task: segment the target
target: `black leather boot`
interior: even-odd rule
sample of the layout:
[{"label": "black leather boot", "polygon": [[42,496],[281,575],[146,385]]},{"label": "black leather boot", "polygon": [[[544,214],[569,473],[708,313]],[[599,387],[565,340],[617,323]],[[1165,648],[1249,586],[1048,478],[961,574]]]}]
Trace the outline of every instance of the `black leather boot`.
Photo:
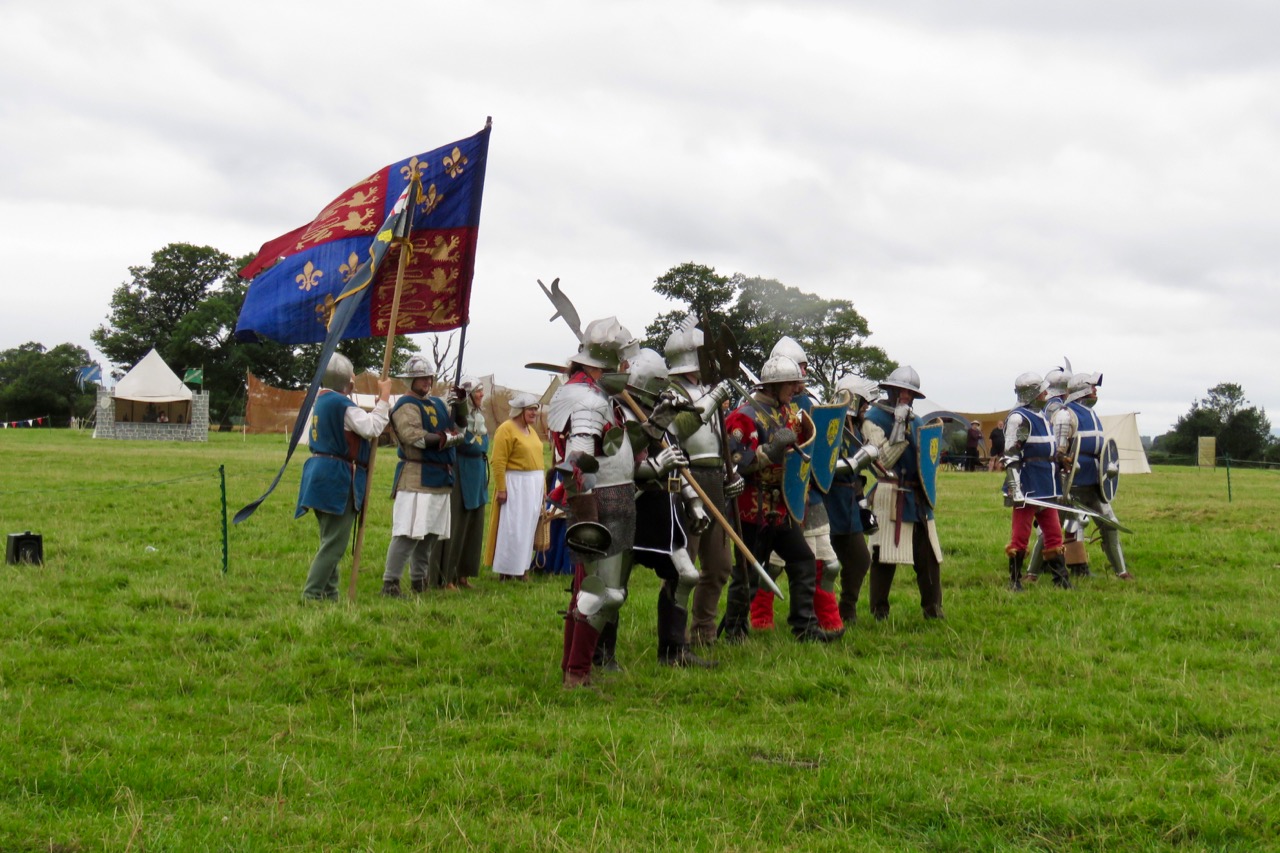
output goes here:
[{"label": "black leather boot", "polygon": [[1024,591],[1021,582],[1023,566],[1025,558],[1025,552],[1020,551],[1009,554],[1009,583],[1008,590],[1018,592]]},{"label": "black leather boot", "polygon": [[1044,564],[1053,575],[1053,584],[1062,589],[1071,589],[1072,587],[1068,570],[1065,563],[1065,558],[1061,552],[1059,552],[1050,557],[1046,556]]},{"label": "black leather boot", "polygon": [[615,672],[622,671],[622,667],[618,664],[616,657],[616,650],[618,626],[618,620],[615,618],[600,631],[599,638],[593,657],[593,666],[601,670]]}]

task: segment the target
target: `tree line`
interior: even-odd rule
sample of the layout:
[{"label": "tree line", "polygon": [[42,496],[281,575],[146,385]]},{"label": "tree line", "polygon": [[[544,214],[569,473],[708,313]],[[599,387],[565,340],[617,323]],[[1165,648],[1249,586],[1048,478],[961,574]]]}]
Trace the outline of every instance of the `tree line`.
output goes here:
[{"label": "tree line", "polygon": [[[202,368],[214,422],[242,413],[247,371],[280,388],[303,388],[313,376],[320,346],[236,342],[233,332],[249,285],[237,273],[253,256],[234,257],[211,247],[174,242],[151,254],[151,264],[129,267],[130,279],[114,289],[106,321],[90,333],[91,340],[112,363],[116,379],[154,347],[179,376],[187,368]],[[661,352],[670,334],[691,314],[716,331],[723,326],[734,338],[743,362],[758,369],[782,335],[792,336],[804,347],[815,384],[828,389],[848,373],[881,379],[898,365],[882,348],[869,343],[870,325],[849,300],[823,298],[775,280],[741,274],[723,275],[710,266],[686,261],[656,278],[652,289],[677,305],[646,325],[644,344]],[[76,369],[90,363],[86,349],[66,342],[47,350],[41,343],[30,342],[0,353],[0,419],[17,420],[46,416],[65,424],[71,416],[87,417],[93,410],[95,387],[79,388]],[[1152,442],[1154,459],[1195,455],[1198,437],[1215,436],[1219,452],[1237,460],[1280,460],[1280,442],[1275,441],[1264,409],[1250,404],[1239,384],[1221,383],[1192,405],[1173,430]],[[342,341],[339,347],[359,370],[380,370],[385,343],[379,338]],[[430,344],[434,358],[448,369],[457,362],[451,338],[433,335]],[[396,338],[393,366],[399,368],[419,346],[403,335]]]}]

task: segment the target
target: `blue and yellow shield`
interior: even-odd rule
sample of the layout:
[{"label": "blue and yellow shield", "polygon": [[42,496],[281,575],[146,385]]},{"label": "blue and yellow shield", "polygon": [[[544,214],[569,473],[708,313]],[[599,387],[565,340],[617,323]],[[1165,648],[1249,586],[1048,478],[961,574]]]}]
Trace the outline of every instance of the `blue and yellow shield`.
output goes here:
[{"label": "blue and yellow shield", "polygon": [[936,507],[937,485],[937,474],[941,459],[942,441],[944,424],[942,420],[936,419],[917,429],[916,442],[919,481],[931,509]]},{"label": "blue and yellow shield", "polygon": [[[783,460],[783,474],[782,487],[784,502],[792,518],[798,523],[802,523],[805,516],[812,468],[811,461],[811,452],[815,442],[815,437],[810,423],[802,426],[798,433],[803,439],[802,443],[787,450]],[[801,412],[802,421],[809,419],[809,412]]]},{"label": "blue and yellow shield", "polygon": [[844,422],[847,412],[847,406],[843,405],[831,404],[813,407],[808,413],[814,424],[813,442],[809,452],[811,460],[811,474],[814,485],[825,494],[831,487],[842,443]]}]

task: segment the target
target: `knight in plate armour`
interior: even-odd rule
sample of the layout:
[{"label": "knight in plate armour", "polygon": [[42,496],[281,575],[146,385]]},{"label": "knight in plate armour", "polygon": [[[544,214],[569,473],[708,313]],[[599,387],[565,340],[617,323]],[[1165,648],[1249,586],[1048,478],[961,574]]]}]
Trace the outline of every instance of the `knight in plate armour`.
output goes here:
[{"label": "knight in plate armour", "polygon": [[[1073,502],[1115,521],[1116,515],[1107,496],[1106,482],[1119,476],[1119,460],[1104,460],[1106,441],[1101,420],[1094,410],[1103,377],[1101,373],[1078,373],[1073,376],[1068,391],[1066,409],[1070,413],[1072,432],[1065,436],[1065,448],[1075,448],[1070,457],[1074,466],[1069,485],[1069,494]],[[1068,568],[1075,575],[1090,576],[1084,523],[1089,519],[1085,517],[1064,525]],[[1118,529],[1099,523],[1099,532],[1104,552],[1116,577],[1122,580],[1133,580],[1127,568]]]},{"label": "knight in plate armour", "polygon": [[568,358],[567,381],[554,393],[547,413],[555,460],[565,480],[568,528],[565,535],[576,567],[566,616],[561,664],[565,688],[583,687],[591,684],[591,668],[603,628],[614,622],[625,600],[636,524],[635,486],[636,454],[626,428],[629,420],[624,407],[612,397],[625,387],[626,374],[618,372],[632,337],[613,316],[587,324],[578,352]]},{"label": "knight in plate armour", "polygon": [[1018,404],[1008,415],[1005,422],[1006,451],[1003,460],[1007,472],[1003,489],[1006,505],[1012,506],[1012,531],[1007,550],[1010,590],[1021,591],[1023,580],[1034,581],[1038,575],[1029,572],[1024,578],[1023,572],[1033,521],[1038,525],[1044,537],[1044,563],[1053,574],[1055,585],[1065,589],[1071,586],[1065,564],[1061,523],[1055,506],[1061,494],[1057,470],[1057,449],[1049,422],[1044,413],[1049,397],[1049,383],[1032,371],[1016,377],[1014,389]]},{"label": "knight in plate armour", "polygon": [[[722,387],[718,392],[702,383],[699,350],[704,344],[704,334],[689,318],[668,338],[664,351],[672,384],[702,414],[680,440],[689,462],[689,472],[725,517],[732,517],[732,504],[745,484],[738,472],[727,468],[723,417],[719,409],[729,395]],[[733,561],[730,541],[725,530],[717,525],[706,526],[701,519],[687,528],[689,554],[698,560],[699,570],[690,608],[689,642],[694,646],[709,647],[715,643],[719,600],[730,575]],[[676,423],[678,430],[688,416],[681,414]]]}]

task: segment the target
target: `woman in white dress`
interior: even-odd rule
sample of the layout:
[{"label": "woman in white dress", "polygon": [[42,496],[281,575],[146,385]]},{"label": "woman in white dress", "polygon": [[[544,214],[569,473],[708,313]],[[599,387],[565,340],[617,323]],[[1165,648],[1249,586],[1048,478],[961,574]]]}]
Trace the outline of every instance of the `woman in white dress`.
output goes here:
[{"label": "woman in white dress", "polygon": [[499,426],[493,436],[491,451],[491,471],[495,492],[486,556],[500,580],[526,579],[533,555],[533,539],[544,499],[545,481],[545,461],[543,441],[534,429],[539,410],[538,399],[529,394],[517,393],[510,403],[510,419]]}]

